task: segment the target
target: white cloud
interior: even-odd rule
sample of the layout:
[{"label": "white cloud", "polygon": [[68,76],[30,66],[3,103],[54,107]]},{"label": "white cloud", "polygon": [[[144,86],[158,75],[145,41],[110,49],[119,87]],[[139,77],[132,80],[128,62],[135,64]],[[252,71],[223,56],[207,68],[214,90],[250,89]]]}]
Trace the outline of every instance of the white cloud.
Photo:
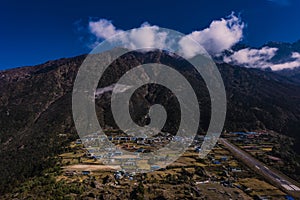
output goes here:
[{"label": "white cloud", "polygon": [[[104,19],[100,19],[99,21],[93,22],[89,22],[89,27],[90,31],[98,40],[94,43],[97,45],[101,40],[107,40],[113,42],[117,42],[121,43],[124,47],[129,48],[152,48],[155,46],[163,49],[167,45],[165,44],[167,33],[159,31],[159,26],[152,26],[148,23],[144,23],[138,28],[133,29],[129,31],[125,31],[118,29],[113,25],[111,21]],[[115,34],[119,34],[116,41],[112,36],[117,35]],[[111,40],[114,39],[114,41]]]},{"label": "white cloud", "polygon": [[162,49],[166,48],[166,42],[167,34],[168,33],[159,31],[159,27],[157,26],[152,26],[147,23],[144,23],[141,27],[141,29],[133,29],[125,34],[122,38],[122,41],[124,45],[130,48],[149,48],[158,47]]},{"label": "white cloud", "polygon": [[300,54],[297,52],[293,52],[291,58],[294,59],[293,61],[277,64],[272,65],[272,70],[276,70],[289,69],[294,69],[292,68],[300,67]]},{"label": "white cloud", "polygon": [[[209,27],[201,31],[195,31],[182,38],[177,45],[180,47],[179,52],[188,57],[192,57],[200,53],[203,53],[203,48],[199,47],[198,42],[211,54],[218,54],[225,50],[230,48],[242,39],[244,24],[240,19],[233,14],[232,14],[226,19],[221,19],[212,22]],[[122,43],[122,45],[128,48],[136,48],[147,47],[149,48],[158,47],[162,49],[168,49],[169,41],[174,42],[174,40],[167,39],[169,33],[159,30],[158,26],[147,24],[149,23],[143,23],[139,29],[133,29],[129,31],[124,31],[116,28],[111,21],[104,19],[100,19],[99,21],[89,22],[89,26],[90,32],[97,38],[96,45],[100,41],[109,39],[116,34],[120,34],[119,41],[113,41]],[[190,38],[194,40],[196,42],[191,42]]]},{"label": "white cloud", "polygon": [[229,49],[234,45],[242,40],[243,36],[243,29],[245,25],[244,24],[241,20],[241,19],[237,17],[236,17],[233,12],[227,19],[216,20],[211,23],[209,27],[203,30],[199,31],[195,31],[188,35],[188,37],[190,37],[201,44],[210,54],[215,54],[213,55],[220,53],[225,50]]},{"label": "white cloud", "polygon": [[278,70],[287,69],[291,69],[300,66],[300,54],[296,52],[293,52],[290,58],[291,61],[284,62],[276,64],[272,63],[270,60],[275,56],[278,49],[276,48],[266,47],[264,47],[260,49],[252,49],[248,48],[242,49],[233,53],[231,56],[225,56],[223,59],[224,62],[250,68],[259,68],[263,69],[266,68],[270,68],[275,71]]},{"label": "white cloud", "polygon": [[196,41],[194,41],[187,37],[183,37],[179,42],[179,48],[180,46],[179,53],[179,54],[184,56],[185,57],[190,58],[198,54],[200,53],[198,52],[203,52],[203,50],[198,44]]},{"label": "white cloud", "polygon": [[[209,27],[203,30],[195,31],[187,35],[180,40],[177,45],[179,46],[179,54],[189,58],[203,52],[203,48],[197,44],[202,45],[206,51],[212,55],[218,55],[225,50],[230,50],[232,46],[241,41],[243,37],[243,30],[246,25],[233,13],[225,19],[223,19],[212,21]],[[118,41],[111,41],[121,43],[124,47],[133,49],[158,47],[161,49],[168,49],[168,45],[174,45],[174,40],[170,39],[168,33],[160,30],[158,26],[152,25],[148,23],[144,23],[138,28],[133,29],[129,31],[124,31],[115,27],[110,20],[101,19],[98,21],[89,21],[89,30],[97,39],[94,46],[103,40],[110,40],[112,36],[119,34]],[[232,55],[223,57],[223,61],[228,63],[251,68],[266,68],[270,67],[273,70],[291,69],[300,66],[300,53],[294,52],[291,56],[288,62],[277,63],[275,64],[270,61],[275,56],[278,49],[269,47],[266,46],[260,49],[245,48],[232,53]],[[283,4],[289,2],[285,0],[268,0],[270,1]]]},{"label": "white cloud", "polygon": [[95,22],[91,21],[89,23],[89,28],[92,34],[93,34],[98,38],[107,39],[112,36],[121,32],[122,32],[121,30],[117,30],[115,26],[111,23],[111,21],[104,19],[100,19],[100,20]]},{"label": "white cloud", "polygon": [[275,56],[276,51],[279,50],[276,48],[264,47],[261,49],[252,49],[248,48],[242,49],[233,53],[231,56],[225,56],[224,59],[225,62],[230,63],[237,64],[245,67],[264,68],[270,67],[268,61]]}]

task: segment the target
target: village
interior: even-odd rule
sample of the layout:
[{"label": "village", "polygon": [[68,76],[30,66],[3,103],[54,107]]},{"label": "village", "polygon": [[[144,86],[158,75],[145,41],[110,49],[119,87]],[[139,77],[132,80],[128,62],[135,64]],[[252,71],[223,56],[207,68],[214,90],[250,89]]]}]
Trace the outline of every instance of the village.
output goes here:
[{"label": "village", "polygon": [[[178,196],[186,197],[186,195],[191,195],[195,197],[213,196],[217,199],[225,196],[229,199],[285,199],[289,197],[285,191],[271,184],[242,162],[234,157],[226,148],[222,143],[218,143],[208,155],[203,159],[199,158],[199,153],[204,136],[198,136],[184,154],[173,163],[164,168],[162,168],[149,158],[148,160],[143,159],[139,159],[139,155],[145,152],[150,152],[161,147],[173,138],[169,135],[161,136],[154,139],[150,139],[111,135],[106,138],[100,137],[95,134],[75,141],[69,146],[69,152],[59,156],[62,173],[57,178],[58,181],[77,182],[83,183],[91,179],[95,180],[97,187],[109,190],[114,187],[117,191],[129,187],[135,187],[142,183],[150,192],[154,184],[159,184],[161,188],[168,187],[185,183],[192,185],[192,190],[189,194],[185,194],[180,189],[176,190]],[[245,143],[245,150],[252,149],[246,146],[252,140],[258,137],[268,138],[268,133],[260,133],[252,132],[250,133],[232,133],[224,134],[224,138],[238,142],[241,138]],[[107,147],[99,148],[98,141],[107,139],[112,142],[116,147],[113,151]],[[119,161],[124,161],[122,149],[132,152],[132,156],[126,160],[124,164]],[[272,144],[268,144],[266,138],[266,144],[263,143],[255,148],[268,151]],[[149,173],[143,173],[143,169],[153,171]],[[109,150],[107,154],[102,155],[105,150]],[[185,139],[176,137],[176,141]]]}]

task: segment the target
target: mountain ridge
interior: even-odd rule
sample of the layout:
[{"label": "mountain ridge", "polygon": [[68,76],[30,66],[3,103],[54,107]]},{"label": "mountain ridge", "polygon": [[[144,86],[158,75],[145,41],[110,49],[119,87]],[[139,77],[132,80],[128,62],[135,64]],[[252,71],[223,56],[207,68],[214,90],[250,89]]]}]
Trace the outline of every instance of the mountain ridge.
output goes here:
[{"label": "mountain ridge", "polygon": [[[0,191],[8,190],[5,186],[10,182],[12,187],[19,182],[39,173],[47,164],[52,165],[56,162],[50,157],[63,151],[66,144],[78,137],[73,123],[71,107],[71,101],[73,85],[77,72],[86,55],[82,55],[71,58],[49,61],[38,66],[13,69],[0,72],[0,88],[1,94],[0,103],[0,176],[9,178],[0,180]],[[300,121],[300,111],[298,106],[300,102],[300,86],[293,81],[276,73],[238,67],[223,63],[218,65],[226,88],[228,104],[228,111],[224,129],[228,131],[265,129],[271,129],[295,138],[295,148],[299,153],[300,136],[296,133],[300,132],[298,125]],[[179,64],[171,56],[160,52],[151,52],[143,54],[137,52],[125,56],[114,62],[111,67],[125,67],[125,69],[114,72],[120,75],[134,65],[146,63],[152,61],[174,65]],[[206,129],[209,122],[209,101],[203,85],[199,82],[198,94],[202,103],[202,132]],[[113,123],[107,110],[109,106],[100,104],[109,102],[110,94],[103,94],[103,99],[96,103],[98,111],[99,122]],[[193,81],[201,81],[193,71],[183,71]],[[67,138],[60,138],[58,134],[67,134]],[[136,101],[141,99],[141,96],[137,96]],[[112,82],[113,79],[106,79]],[[9,168],[6,166],[14,166]]]}]

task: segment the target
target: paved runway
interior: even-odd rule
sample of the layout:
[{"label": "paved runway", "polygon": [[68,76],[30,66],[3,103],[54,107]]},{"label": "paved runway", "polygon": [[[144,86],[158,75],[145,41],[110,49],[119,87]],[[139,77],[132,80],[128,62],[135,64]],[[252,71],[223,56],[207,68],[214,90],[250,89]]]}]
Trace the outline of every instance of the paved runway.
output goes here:
[{"label": "paved runway", "polygon": [[293,183],[289,180],[281,175],[268,168],[267,166],[256,159],[249,154],[245,152],[238,147],[232,144],[225,139],[220,137],[219,142],[222,144],[230,151],[237,154],[240,158],[246,160],[245,164],[246,164],[251,167],[255,167],[263,175],[267,178],[273,180],[273,182],[277,182],[281,187],[283,190],[287,191],[295,192],[298,193],[298,191],[300,196],[300,188]]}]

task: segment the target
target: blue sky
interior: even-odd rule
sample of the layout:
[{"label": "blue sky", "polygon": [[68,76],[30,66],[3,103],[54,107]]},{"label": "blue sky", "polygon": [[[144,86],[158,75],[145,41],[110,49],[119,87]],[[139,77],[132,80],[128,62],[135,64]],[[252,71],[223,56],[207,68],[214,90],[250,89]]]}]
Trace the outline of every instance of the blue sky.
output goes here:
[{"label": "blue sky", "polygon": [[25,1],[5,0],[0,2],[0,69],[4,69],[21,66],[34,65],[47,61],[63,57],[69,57],[89,52],[88,43],[90,38],[88,34],[88,21],[100,18],[104,18],[112,21],[114,25],[120,29],[125,30],[138,27],[144,22],[179,31],[185,33],[190,33],[196,30],[201,30],[208,27],[213,20],[217,20],[230,15],[232,11],[241,16],[242,20],[246,25],[242,42],[254,46],[259,46],[269,41],[279,41],[292,42],[300,39],[300,24],[298,20],[300,19],[300,0],[215,0],[205,1],[197,0],[193,1],[189,0],[181,1],[158,0],[144,1],[139,0],[121,1],[116,1],[112,0],[106,1],[45,1],[31,0]]}]

